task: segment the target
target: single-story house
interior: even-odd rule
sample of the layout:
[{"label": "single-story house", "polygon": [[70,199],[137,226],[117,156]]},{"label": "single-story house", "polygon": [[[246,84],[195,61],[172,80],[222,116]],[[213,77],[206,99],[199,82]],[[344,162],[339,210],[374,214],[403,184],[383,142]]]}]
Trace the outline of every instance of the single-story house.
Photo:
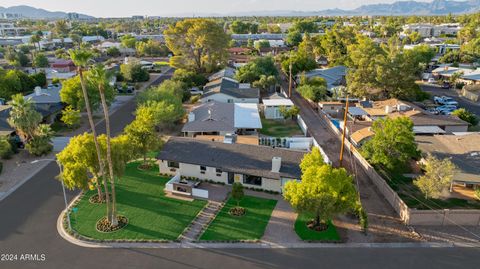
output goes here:
[{"label": "single-story house", "polygon": [[203,89],[203,94],[200,101],[204,103],[213,101],[225,103],[253,103],[258,104],[260,97],[260,90],[257,88],[251,88],[249,84],[243,84],[239,83],[235,80],[227,77],[223,77],[216,80],[214,80],[206,84]]},{"label": "single-story house", "polygon": [[263,109],[264,117],[267,119],[283,119],[283,115],[279,112],[281,107],[285,107],[288,109],[292,108],[294,105],[292,101],[284,96],[280,94],[273,94],[267,98],[263,98],[262,103],[263,101]]},{"label": "single-story house", "polygon": [[231,144],[178,137],[171,137],[165,144],[157,157],[159,161],[159,170],[161,174],[177,175],[196,178],[203,180],[212,180],[219,183],[232,184],[237,181],[247,187],[256,188],[273,191],[281,192],[285,183],[291,180],[299,180],[301,177],[301,171],[299,165],[303,157],[306,152],[261,146],[242,144]]},{"label": "single-story house", "polygon": [[458,80],[458,82],[464,83],[468,85],[473,84],[480,84],[480,68],[475,69],[458,67],[454,67],[447,65],[443,65],[433,70],[432,69],[432,74],[438,79],[449,79],[452,75],[456,73],[460,73],[462,74]]},{"label": "single-story house", "polygon": [[318,103],[319,108],[325,113],[333,117],[337,118],[342,116],[344,112],[345,103],[338,101],[324,101]]},{"label": "single-story house", "polygon": [[185,136],[194,137],[197,135],[219,135],[224,136],[228,134],[250,135],[257,134],[257,130],[262,128],[260,117],[257,104],[239,103],[222,103],[214,101],[212,102],[204,103],[191,111],[188,116],[188,122],[182,127],[182,132]]},{"label": "single-story house", "polygon": [[[305,73],[305,77],[308,78],[316,77],[320,77],[325,79],[327,83],[327,91],[332,94],[337,91],[337,88],[346,85],[346,81],[345,78],[348,70],[346,66],[336,66],[330,68],[320,69],[316,69]],[[298,81],[300,77],[298,75],[296,80]]]},{"label": "single-story house", "polygon": [[455,164],[456,168],[453,179],[453,183],[469,188],[478,188],[480,185],[480,133],[472,133],[471,134],[459,135],[446,135],[424,136],[416,136],[415,139],[419,149],[425,154],[429,153],[440,159],[449,158]]},{"label": "single-story house", "polygon": [[208,77],[209,82],[215,81],[224,77],[229,78],[233,80],[235,79],[236,69],[229,67],[227,67],[213,74]]},{"label": "single-story house", "polygon": [[60,113],[64,106],[61,101],[59,91],[60,93],[61,86],[56,87],[51,87],[47,89],[41,89],[40,87],[36,87],[33,93],[28,95],[24,96],[25,99],[30,99],[34,104],[37,111],[42,114],[44,121],[48,123],[52,123],[55,119],[56,116]]},{"label": "single-story house", "polygon": [[72,72],[72,71],[76,70],[76,68],[72,60],[57,59],[52,63],[51,64],[51,68],[59,72],[64,73]]}]

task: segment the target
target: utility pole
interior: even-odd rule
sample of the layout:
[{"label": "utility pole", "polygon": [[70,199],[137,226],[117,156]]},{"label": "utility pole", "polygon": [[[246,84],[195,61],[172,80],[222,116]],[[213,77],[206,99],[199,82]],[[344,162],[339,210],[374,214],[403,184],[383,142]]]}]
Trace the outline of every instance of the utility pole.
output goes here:
[{"label": "utility pole", "polygon": [[348,109],[349,105],[348,94],[346,97],[346,101],[344,117],[344,122],[342,138],[341,148],[339,161],[339,165],[342,166],[343,160],[343,156],[345,140],[346,133],[347,119]]},{"label": "utility pole", "polygon": [[289,65],[289,98],[293,97],[292,96],[292,63],[291,59],[292,54],[290,52]]}]

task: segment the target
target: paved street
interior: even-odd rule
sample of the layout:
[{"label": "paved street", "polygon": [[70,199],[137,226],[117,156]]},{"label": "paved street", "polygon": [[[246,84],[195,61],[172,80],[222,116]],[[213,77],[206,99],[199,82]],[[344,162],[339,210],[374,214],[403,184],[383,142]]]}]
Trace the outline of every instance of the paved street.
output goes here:
[{"label": "paved street", "polygon": [[370,248],[344,248],[298,249],[139,249],[95,249],[78,247],[67,242],[58,235],[56,229],[57,218],[63,207],[63,198],[60,184],[53,177],[59,172],[54,164],[49,164],[44,170],[0,203],[0,254],[45,254],[45,262],[34,261],[0,262],[0,269],[31,268],[135,268],[194,268],[198,269],[219,268],[319,268],[319,264],[326,268],[467,268],[477,268],[480,249],[468,248],[398,248],[394,249]]},{"label": "paved street", "polygon": [[459,104],[459,108],[464,108],[480,116],[480,104],[476,104],[459,96],[457,92],[455,90],[451,89],[443,89],[440,87],[431,85],[427,85],[423,84],[425,85],[420,85],[423,91],[430,93],[432,95],[432,99],[434,95],[440,96],[445,95],[454,98]]}]

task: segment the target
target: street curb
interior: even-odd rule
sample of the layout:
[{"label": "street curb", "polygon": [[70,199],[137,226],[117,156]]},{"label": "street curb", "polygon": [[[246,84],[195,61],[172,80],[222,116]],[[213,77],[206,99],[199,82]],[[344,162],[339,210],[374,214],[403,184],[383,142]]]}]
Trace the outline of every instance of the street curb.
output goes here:
[{"label": "street curb", "polygon": [[[177,249],[181,248],[192,249],[196,248],[199,249],[276,249],[299,248],[452,248],[456,247],[471,248],[479,248],[480,244],[460,243],[404,243],[400,242],[396,243],[295,243],[275,244],[262,241],[257,243],[199,243],[189,242],[183,243],[179,242],[161,243],[125,243],[107,242],[105,243],[85,241],[74,237],[65,231],[63,225],[63,221],[65,210],[63,210],[57,220],[57,230],[60,236],[67,241],[75,245],[88,248],[105,248],[116,249],[120,248],[155,249]],[[77,200],[79,196],[77,196],[70,204]]]},{"label": "street curb", "polygon": [[2,201],[14,192],[24,184],[32,178],[38,173],[51,163],[52,162],[45,162],[42,164],[29,175],[16,184],[7,191],[1,194],[0,197],[0,202]]}]

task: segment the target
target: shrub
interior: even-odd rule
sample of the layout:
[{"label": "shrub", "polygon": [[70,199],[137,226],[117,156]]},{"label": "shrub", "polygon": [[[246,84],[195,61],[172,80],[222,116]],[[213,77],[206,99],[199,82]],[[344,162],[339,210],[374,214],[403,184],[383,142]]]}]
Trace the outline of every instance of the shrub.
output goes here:
[{"label": "shrub", "polygon": [[12,146],[9,141],[6,137],[2,137],[0,140],[0,157],[3,159],[10,159],[13,153]]},{"label": "shrub", "polygon": [[190,101],[190,103],[194,104],[198,102],[201,96],[199,95],[194,95],[196,96],[191,96]]}]

